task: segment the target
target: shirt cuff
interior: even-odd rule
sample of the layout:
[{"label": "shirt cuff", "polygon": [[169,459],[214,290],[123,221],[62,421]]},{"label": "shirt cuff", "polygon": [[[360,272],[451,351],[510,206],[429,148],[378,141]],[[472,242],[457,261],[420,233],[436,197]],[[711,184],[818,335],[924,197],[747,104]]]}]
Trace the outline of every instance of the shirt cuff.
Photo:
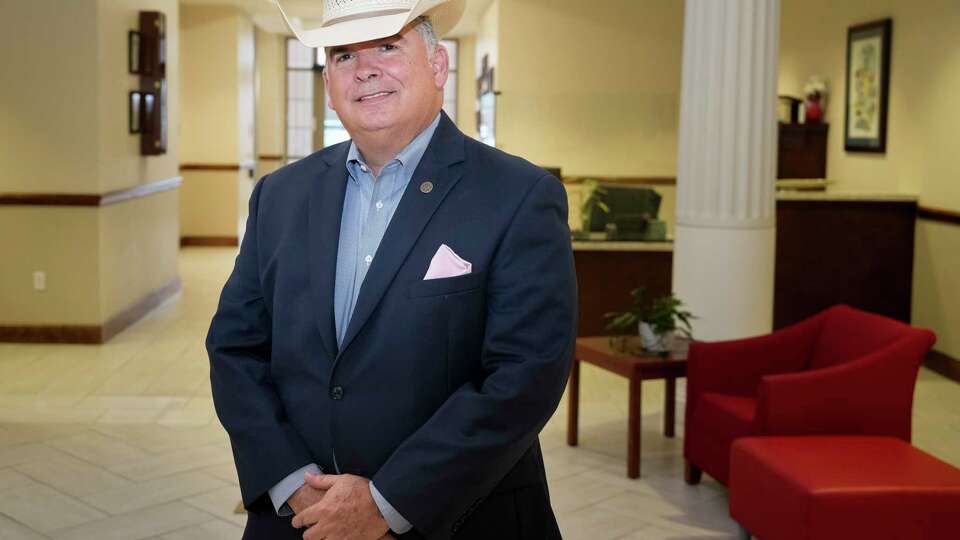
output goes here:
[{"label": "shirt cuff", "polygon": [[403,534],[413,529],[412,524],[407,521],[382,495],[372,481],[369,483],[371,494],[383,517],[392,531],[397,534]]},{"label": "shirt cuff", "polygon": [[316,475],[321,474],[321,469],[315,464],[311,463],[293,472],[267,491],[276,512],[278,516],[288,516],[293,514],[292,510],[286,503],[290,496],[305,484],[304,473],[308,471]]}]

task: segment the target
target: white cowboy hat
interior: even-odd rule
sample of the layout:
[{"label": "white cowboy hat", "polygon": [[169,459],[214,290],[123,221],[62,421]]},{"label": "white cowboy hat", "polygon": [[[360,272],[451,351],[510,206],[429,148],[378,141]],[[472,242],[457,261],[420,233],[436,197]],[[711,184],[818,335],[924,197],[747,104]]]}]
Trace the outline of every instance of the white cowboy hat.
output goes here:
[{"label": "white cowboy hat", "polygon": [[462,16],[466,0],[323,0],[324,6],[321,26],[313,29],[304,29],[294,20],[287,16],[279,1],[275,1],[287,25],[298,39],[307,47],[326,47],[358,43],[387,37],[397,34],[408,24],[420,16],[425,15],[429,16],[437,35],[441,36],[452,29]]}]

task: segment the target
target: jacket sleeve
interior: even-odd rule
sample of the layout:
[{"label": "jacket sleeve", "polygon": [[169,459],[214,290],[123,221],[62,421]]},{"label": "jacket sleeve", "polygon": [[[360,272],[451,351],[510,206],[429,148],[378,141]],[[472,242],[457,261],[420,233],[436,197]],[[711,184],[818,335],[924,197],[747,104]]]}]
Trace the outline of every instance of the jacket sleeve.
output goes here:
[{"label": "jacket sleeve", "polygon": [[214,404],[220,421],[229,435],[237,468],[244,505],[249,509],[255,503],[268,504],[267,491],[292,472],[313,461],[303,440],[287,421],[285,411],[271,380],[271,317],[264,299],[258,264],[258,207],[266,177],[258,182],[251,195],[246,230],[234,268],[224,287],[206,339]]},{"label": "jacket sleeve", "polygon": [[459,387],[421,428],[403,442],[372,479],[385,498],[429,540],[447,539],[454,534],[456,526],[500,481],[530,447],[558,405],[571,366],[576,322],[576,284],[564,189],[556,179],[547,174],[532,185],[519,206],[488,269],[486,329],[481,357],[483,376]]}]

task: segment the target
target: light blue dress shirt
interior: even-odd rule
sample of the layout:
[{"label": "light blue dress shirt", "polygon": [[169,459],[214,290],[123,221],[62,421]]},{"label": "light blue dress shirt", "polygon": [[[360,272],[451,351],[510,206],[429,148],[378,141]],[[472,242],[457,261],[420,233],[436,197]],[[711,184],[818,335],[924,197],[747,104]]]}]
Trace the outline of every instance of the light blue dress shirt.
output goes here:
[{"label": "light blue dress shirt", "polygon": [[[338,345],[342,344],[363,282],[391,219],[440,121],[439,113],[433,122],[382,168],[379,177],[374,177],[372,169],[366,164],[357,146],[351,142],[346,164],[348,175],[341,222],[334,293],[334,314]],[[293,513],[286,504],[287,499],[304,484],[303,476],[306,470],[318,475],[321,471],[316,464],[310,464],[292,473],[268,491],[278,515],[289,515]],[[391,530],[402,535],[413,526],[397,512],[371,482],[370,489],[373,498]],[[333,462],[336,468],[336,455]]]}]

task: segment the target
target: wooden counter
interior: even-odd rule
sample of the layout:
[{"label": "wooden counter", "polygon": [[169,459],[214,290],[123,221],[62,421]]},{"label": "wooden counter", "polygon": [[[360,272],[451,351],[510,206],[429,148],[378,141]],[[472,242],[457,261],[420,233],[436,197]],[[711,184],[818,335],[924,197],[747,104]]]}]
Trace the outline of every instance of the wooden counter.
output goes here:
[{"label": "wooden counter", "polygon": [[[782,328],[838,303],[844,303],[906,322],[910,321],[915,220],[917,211],[916,197],[910,195],[814,192],[778,193],[774,304],[774,328]],[[669,294],[672,281],[672,242],[597,242],[579,241],[573,243],[580,297],[579,336],[606,334],[604,313],[624,310],[630,303],[629,290],[646,286],[649,298]]]}]

